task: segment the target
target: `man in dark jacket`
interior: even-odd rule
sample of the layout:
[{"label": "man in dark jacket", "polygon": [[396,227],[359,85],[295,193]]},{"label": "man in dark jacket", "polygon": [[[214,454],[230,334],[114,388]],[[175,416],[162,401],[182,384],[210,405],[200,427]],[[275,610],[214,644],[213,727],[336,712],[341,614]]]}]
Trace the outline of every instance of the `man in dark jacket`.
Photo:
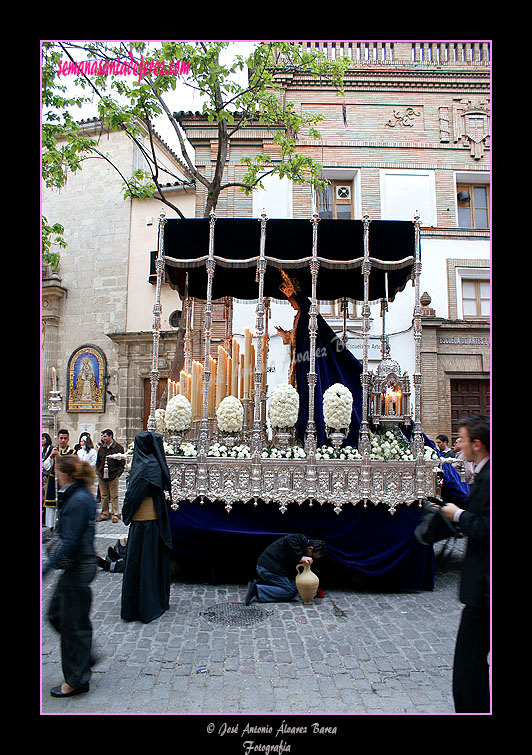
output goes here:
[{"label": "man in dark jacket", "polygon": [[475,479],[471,491],[462,508],[452,503],[446,504],[442,510],[446,517],[455,524],[468,539],[460,587],[460,601],[465,604],[457,637],[453,671],[453,695],[456,713],[484,713],[490,711],[490,700],[488,656],[490,645],[490,428],[488,418],[480,415],[469,415],[459,422],[459,432],[465,460],[474,462]]},{"label": "man in dark jacket", "polygon": [[303,534],[291,534],[280,538],[269,545],[258,558],[256,569],[259,579],[249,583],[245,604],[249,605],[254,599],[258,602],[284,602],[292,600],[297,594],[297,589],[295,581],[297,563],[312,563],[314,558],[319,558],[325,553],[326,547],[322,540],[311,540]]},{"label": "man in dark jacket", "polygon": [[114,440],[113,430],[107,429],[101,433],[101,440],[96,463],[96,468],[102,508],[100,517],[95,521],[103,521],[109,519],[109,508],[111,503],[112,521],[116,523],[119,517],[119,478],[125,467],[125,460],[108,458],[111,454],[124,454],[124,448]]}]

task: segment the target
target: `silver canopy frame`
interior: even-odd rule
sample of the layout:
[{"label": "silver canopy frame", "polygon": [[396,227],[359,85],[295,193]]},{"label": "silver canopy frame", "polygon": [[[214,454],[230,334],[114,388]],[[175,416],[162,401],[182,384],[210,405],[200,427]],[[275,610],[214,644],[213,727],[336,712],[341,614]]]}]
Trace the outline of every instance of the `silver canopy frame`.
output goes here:
[{"label": "silver canopy frame", "polygon": [[[207,275],[205,307],[205,338],[202,417],[200,423],[197,458],[169,457],[174,500],[212,499],[225,501],[228,512],[235,501],[277,501],[283,511],[291,500],[301,504],[305,500],[334,503],[336,512],[340,513],[342,505],[359,501],[386,502],[392,514],[398,504],[421,500],[434,492],[435,482],[434,462],[425,462],[420,416],[421,396],[421,317],[420,288],[421,260],[419,215],[414,218],[414,255],[398,260],[388,261],[370,257],[369,238],[370,217],[364,213],[364,257],[338,261],[318,256],[319,216],[312,216],[312,254],[289,261],[265,255],[268,218],[261,214],[259,255],[238,260],[216,256],[214,243],[216,219],[214,211],[210,213],[208,254],[191,259],[177,259],[164,255],[164,229],[166,218],[163,210],[159,219],[159,237],[156,264],[157,279],[153,312],[153,364],[151,374],[151,400],[148,430],[156,431],[155,418],[158,372],[158,350],[161,308],[161,289],[166,265],[186,269],[205,264]],[[314,419],[314,396],[316,383],[317,287],[320,266],[338,270],[359,268],[364,277],[363,330],[362,418],[359,439],[360,461],[328,460],[326,466],[316,461],[316,431]],[[310,365],[308,376],[309,416],[305,438],[305,459],[263,459],[260,454],[265,442],[264,416],[260,406],[266,397],[261,385],[265,326],[264,280],[268,265],[290,269],[309,266],[311,278],[311,301],[309,313]],[[381,462],[370,460],[368,401],[368,349],[370,322],[369,280],[373,267],[386,271],[412,265],[412,278],[415,294],[413,321],[415,356],[412,448],[415,461]],[[207,456],[211,439],[209,430],[208,403],[213,302],[212,293],[216,266],[255,266],[258,291],[256,311],[253,420],[251,429],[244,427],[251,449],[252,459],[214,459]],[[190,305],[186,302],[187,328],[190,328]],[[185,346],[189,348],[190,332],[185,336]]]}]

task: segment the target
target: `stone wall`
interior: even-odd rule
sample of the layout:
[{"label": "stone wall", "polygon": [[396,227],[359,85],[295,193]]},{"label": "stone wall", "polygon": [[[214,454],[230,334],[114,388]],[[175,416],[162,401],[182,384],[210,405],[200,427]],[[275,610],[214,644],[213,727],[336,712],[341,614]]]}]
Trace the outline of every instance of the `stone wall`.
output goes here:
[{"label": "stone wall", "polygon": [[[97,440],[102,429],[111,428],[120,441],[125,429],[121,426],[117,403],[107,399],[105,413],[66,412],[67,388],[67,366],[69,357],[79,346],[90,344],[101,348],[106,355],[110,380],[108,388],[115,397],[119,391],[118,378],[117,348],[107,335],[112,332],[126,330],[126,313],[130,218],[130,200],[123,200],[118,174],[105,159],[90,158],[84,161],[82,170],[70,175],[64,190],[43,190],[42,211],[50,223],[60,222],[65,228],[64,237],[68,244],[67,248],[61,251],[60,282],[64,292],[60,324],[57,329],[55,346],[45,347],[46,359],[43,365],[43,406],[47,404],[47,376],[51,365],[56,366],[63,403],[59,423],[70,431],[72,445],[77,442],[81,424],[92,424],[94,436]],[[124,175],[130,175],[133,168],[133,151],[131,143],[119,132],[101,134],[99,148],[104,153],[112,153],[114,162]],[[43,308],[49,297],[43,289]]]}]

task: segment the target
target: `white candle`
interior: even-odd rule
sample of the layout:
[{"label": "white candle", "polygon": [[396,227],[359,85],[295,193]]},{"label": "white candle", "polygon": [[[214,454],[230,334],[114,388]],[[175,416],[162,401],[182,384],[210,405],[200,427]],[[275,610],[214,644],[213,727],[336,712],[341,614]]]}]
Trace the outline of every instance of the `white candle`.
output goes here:
[{"label": "white candle", "polygon": [[240,359],[239,354],[239,345],[237,340],[234,337],[232,340],[232,363],[231,386],[231,394],[236,397],[238,397],[238,381],[239,363]]},{"label": "white candle", "polygon": [[391,388],[387,388],[385,396],[385,414],[387,415],[391,413],[392,403],[392,392]]},{"label": "white candle", "polygon": [[250,388],[251,364],[251,347],[252,343],[251,341],[252,337],[251,332],[248,328],[244,328],[244,381],[243,398],[249,398]]},{"label": "white candle", "polygon": [[57,381],[56,370],[54,366],[51,367],[52,373],[52,388],[55,392],[57,389]]},{"label": "white candle", "polygon": [[208,391],[208,416],[213,417],[215,413],[216,385],[216,379],[217,365],[216,361],[213,357],[209,355],[210,374],[210,379]]},{"label": "white candle", "polygon": [[203,368],[202,364],[196,360],[193,360],[192,369],[192,401],[193,419],[197,419],[202,416],[202,396],[203,392],[202,390],[203,378],[202,374]]},{"label": "white candle", "polygon": [[180,379],[179,383],[180,387],[180,392],[181,394],[186,396],[187,374],[184,370],[180,370]]},{"label": "white candle", "polygon": [[217,370],[216,381],[216,410],[226,394],[226,368],[225,357],[226,353],[222,346],[218,346],[218,353]]},{"label": "white candle", "polygon": [[261,360],[262,358],[261,371],[262,375],[261,382],[261,389],[265,391],[266,383],[267,359],[267,349],[268,343],[266,334],[264,335],[262,341],[262,349]]},{"label": "white candle", "polygon": [[250,388],[251,398],[254,399],[255,384],[254,380],[255,362],[256,360],[255,347],[253,343],[251,345],[250,372]]}]

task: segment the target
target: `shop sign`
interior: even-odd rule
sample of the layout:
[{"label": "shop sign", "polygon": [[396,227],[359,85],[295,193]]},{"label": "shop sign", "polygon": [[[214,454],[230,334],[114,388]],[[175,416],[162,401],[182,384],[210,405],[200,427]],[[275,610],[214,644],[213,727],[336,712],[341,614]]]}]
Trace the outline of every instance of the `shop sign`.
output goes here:
[{"label": "shop sign", "polygon": [[459,335],[439,335],[439,344],[469,346],[490,346],[490,337],[486,336],[461,334]]}]

